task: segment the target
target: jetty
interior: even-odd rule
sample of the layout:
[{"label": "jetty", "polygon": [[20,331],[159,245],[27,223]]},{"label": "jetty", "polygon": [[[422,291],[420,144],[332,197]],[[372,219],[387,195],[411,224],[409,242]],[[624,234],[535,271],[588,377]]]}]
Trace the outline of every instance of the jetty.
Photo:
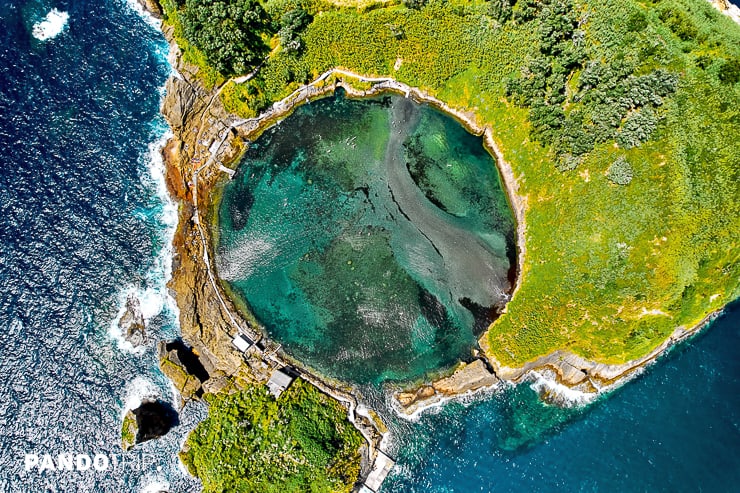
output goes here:
[{"label": "jetty", "polygon": [[382,451],[378,450],[372,469],[365,481],[358,491],[358,493],[377,493],[385,479],[395,465],[395,461]]}]

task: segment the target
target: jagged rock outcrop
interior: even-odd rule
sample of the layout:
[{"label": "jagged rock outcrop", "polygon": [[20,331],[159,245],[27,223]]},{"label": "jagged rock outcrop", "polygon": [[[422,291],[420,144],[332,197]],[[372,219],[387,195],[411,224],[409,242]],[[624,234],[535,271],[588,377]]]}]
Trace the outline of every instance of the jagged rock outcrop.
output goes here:
[{"label": "jagged rock outcrop", "polygon": [[121,433],[121,446],[124,451],[128,451],[134,447],[136,443],[136,437],[138,432],[138,428],[135,417],[132,410],[128,410],[123,421]]},{"label": "jagged rock outcrop", "polygon": [[734,21],[740,25],[740,7],[732,3],[728,0],[708,0],[715,8],[732,19]]},{"label": "jagged rock outcrop", "polygon": [[119,320],[118,325],[124,338],[135,347],[142,345],[146,343],[146,330],[144,317],[141,311],[139,299],[131,293],[127,298],[125,311]]},{"label": "jagged rock outcrop", "polygon": [[429,385],[424,385],[412,392],[401,392],[396,395],[396,399],[401,406],[403,413],[412,414],[420,409],[431,405],[449,397],[456,396],[486,388],[492,388],[500,382],[499,378],[488,368],[483,360],[477,359],[468,364],[463,364],[451,375],[433,382]]},{"label": "jagged rock outcrop", "polygon": [[728,10],[730,5],[728,0],[709,0],[712,5],[716,8],[722,12]]},{"label": "jagged rock outcrop", "polygon": [[[181,340],[167,342],[161,341],[158,347],[160,363],[160,367],[165,375],[170,379],[185,401],[201,397],[204,392],[204,385],[211,379],[211,375],[203,365],[197,354]],[[218,373],[214,369],[212,373]]]},{"label": "jagged rock outcrop", "polygon": [[125,416],[122,427],[122,447],[126,452],[138,444],[150,440],[158,438],[169,432],[171,428],[179,424],[179,419],[178,414],[169,403],[156,399],[146,399],[136,408],[128,411]]},{"label": "jagged rock outcrop", "polygon": [[175,131],[183,128],[186,122],[188,117],[196,107],[196,100],[201,95],[197,94],[193,86],[180,77],[170,77],[166,83],[165,89],[167,96],[164,101],[162,111],[166,116],[171,127]]},{"label": "jagged rock outcrop", "polygon": [[163,14],[161,7],[158,0],[137,0],[140,5],[152,16],[157,19],[161,19]]}]

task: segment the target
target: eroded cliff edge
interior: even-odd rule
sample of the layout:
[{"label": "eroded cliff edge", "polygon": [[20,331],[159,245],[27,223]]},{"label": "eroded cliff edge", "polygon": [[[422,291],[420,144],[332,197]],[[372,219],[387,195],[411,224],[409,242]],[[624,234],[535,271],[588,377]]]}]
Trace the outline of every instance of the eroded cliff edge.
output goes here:
[{"label": "eroded cliff edge", "polygon": [[[258,357],[244,365],[244,357],[233,349],[230,337],[239,329],[256,340],[262,336],[259,328],[243,318],[219,284],[212,267],[210,230],[207,226],[213,198],[212,192],[220,180],[227,179],[239,158],[244,142],[254,138],[274,121],[286,115],[296,106],[311,98],[331,93],[340,85],[351,95],[359,97],[390,91],[406,95],[420,102],[434,105],[457,119],[472,133],[483,136],[486,146],[496,159],[517,223],[518,275],[513,296],[521,283],[526,253],[525,244],[527,197],[520,195],[517,179],[494,140],[492,128],[481,126],[473,113],[458,111],[425,93],[387,78],[370,78],[339,69],[333,70],[279,102],[258,118],[246,120],[227,113],[222,107],[217,88],[206,91],[196,77],[197,69],[182,62],[173,46],[176,73],[168,82],[163,112],[172,126],[174,135],[163,151],[166,163],[168,188],[180,204],[180,219],[174,242],[173,276],[170,285],[181,311],[180,315],[183,338],[200,358],[210,377],[203,385],[204,392],[217,392],[231,381],[265,381],[270,368]],[[469,365],[462,365],[453,376],[455,385],[449,385],[450,375],[413,389],[398,389],[399,411],[410,414],[448,398],[498,386],[501,380],[517,383],[542,379],[550,384],[541,387],[543,397],[553,402],[565,405],[573,403],[560,391],[569,388],[582,392],[585,401],[615,387],[653,361],[674,343],[691,335],[717,314],[713,314],[695,328],[679,327],[670,338],[643,358],[618,365],[608,365],[589,361],[566,351],[557,351],[516,368],[505,367],[492,357],[485,336],[479,340],[487,365],[480,365],[477,358]],[[187,394],[193,391],[193,380],[172,370],[177,386]],[[351,82],[372,83],[370,89],[356,90]]]}]

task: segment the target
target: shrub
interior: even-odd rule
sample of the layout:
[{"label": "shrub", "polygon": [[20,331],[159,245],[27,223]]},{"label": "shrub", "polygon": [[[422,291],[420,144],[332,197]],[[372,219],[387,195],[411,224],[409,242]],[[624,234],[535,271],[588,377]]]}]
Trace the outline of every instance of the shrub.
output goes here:
[{"label": "shrub", "polygon": [[638,32],[642,31],[647,27],[648,23],[647,19],[644,13],[638,10],[632,13],[628,18],[626,24],[628,30],[632,32]]},{"label": "shrub", "polygon": [[528,22],[536,18],[543,3],[539,0],[521,0],[516,3],[514,10],[514,17],[517,22],[522,23]]},{"label": "shrub", "polygon": [[617,143],[623,148],[626,149],[637,147],[648,140],[657,127],[657,118],[650,107],[646,107],[641,110],[633,112],[629,114],[616,138]]},{"label": "shrub", "polygon": [[512,5],[513,2],[510,0],[489,0],[488,5],[488,14],[489,16],[503,24],[511,19],[513,14]]},{"label": "shrub", "polygon": [[563,172],[570,171],[576,169],[581,162],[582,158],[576,156],[568,155],[561,155],[556,162],[556,166],[559,171]]},{"label": "shrub", "polygon": [[698,35],[698,31],[696,27],[689,17],[682,11],[675,9],[667,9],[660,13],[660,18],[681,40],[686,41],[694,39]]},{"label": "shrub", "polygon": [[740,81],[740,59],[732,59],[723,63],[720,68],[718,73],[718,77],[720,81],[726,84],[734,84]]},{"label": "shrub", "polygon": [[403,0],[403,4],[408,8],[418,10],[424,7],[428,2],[428,0]]},{"label": "shrub", "polygon": [[281,45],[284,51],[296,53],[302,50],[303,46],[303,41],[301,35],[302,31],[311,23],[312,17],[303,9],[298,8],[289,11],[281,16],[280,25],[280,29],[278,33]]},{"label": "shrub", "polygon": [[621,156],[608,167],[606,174],[606,176],[609,181],[618,185],[628,185],[631,181],[633,177],[633,171],[632,167],[625,157]]}]

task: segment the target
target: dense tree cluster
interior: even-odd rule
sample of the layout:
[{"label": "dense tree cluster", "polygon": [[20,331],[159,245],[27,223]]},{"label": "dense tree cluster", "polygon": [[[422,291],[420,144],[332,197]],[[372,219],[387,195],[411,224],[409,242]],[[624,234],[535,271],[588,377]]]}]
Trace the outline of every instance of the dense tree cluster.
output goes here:
[{"label": "dense tree cluster", "polygon": [[[634,76],[635,66],[622,60],[609,63],[598,61],[587,62],[588,57],[583,47],[583,32],[579,30],[579,20],[571,0],[527,0],[517,5],[518,20],[535,19],[538,23],[539,55],[521,70],[521,76],[507,81],[506,94],[517,105],[530,108],[531,136],[543,145],[551,145],[558,157],[557,164],[561,170],[569,170],[577,166],[581,156],[592,150],[596,144],[616,140],[621,147],[627,149],[638,146],[649,139],[657,127],[658,118],[654,109],[661,105],[665,97],[677,89],[678,76],[661,68],[646,75]],[[576,85],[577,91],[569,94],[565,87],[576,71],[580,71]],[[636,19],[632,28],[639,29],[642,22]]]},{"label": "dense tree cluster", "polygon": [[574,100],[579,100],[590,117],[590,121],[585,130],[592,134],[596,143],[606,142],[616,138],[619,145],[624,148],[636,147],[648,140],[657,126],[657,117],[653,109],[663,104],[663,99],[676,91],[679,76],[662,69],[658,69],[644,76],[633,76],[634,67],[619,61],[608,65],[600,62],[590,62],[584,69],[578,81],[579,92],[574,96]]},{"label": "dense tree cluster", "polygon": [[180,457],[190,472],[200,478],[205,493],[233,492],[287,493],[292,492],[325,492],[350,493],[359,473],[359,448],[362,443],[362,435],[348,422],[344,408],[336,401],[299,379],[276,400],[261,386],[250,386],[235,393],[222,393],[205,397],[210,405],[208,417],[197,426],[188,437]]},{"label": "dense tree cluster", "polygon": [[525,0],[516,4],[515,17],[517,22],[538,21],[538,39],[540,43],[540,54],[521,70],[521,77],[508,80],[506,86],[506,95],[518,105],[530,108],[531,133],[533,138],[545,145],[560,143],[558,153],[564,155],[560,165],[571,167],[575,161],[569,157],[585,153],[593,147],[593,138],[583,131],[583,116],[579,111],[567,116],[562,106],[566,99],[566,83],[571,73],[585,61],[586,56],[581,43],[582,34],[578,29],[578,18],[571,0]]},{"label": "dense tree cluster", "polygon": [[246,73],[263,59],[269,50],[261,35],[270,31],[269,18],[258,0],[185,0],[185,7],[182,11],[181,21],[184,37],[201,50],[210,64],[223,75],[232,75]]}]

